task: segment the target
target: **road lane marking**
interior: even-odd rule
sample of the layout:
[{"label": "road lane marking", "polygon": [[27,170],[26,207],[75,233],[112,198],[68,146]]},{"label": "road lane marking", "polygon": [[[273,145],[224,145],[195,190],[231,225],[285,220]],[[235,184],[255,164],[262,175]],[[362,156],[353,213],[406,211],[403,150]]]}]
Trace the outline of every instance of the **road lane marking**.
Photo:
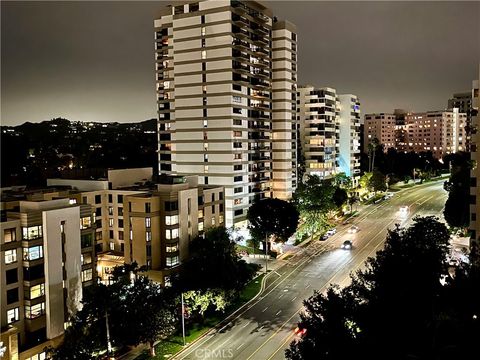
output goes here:
[{"label": "road lane marking", "polygon": [[244,328],[248,326],[252,321],[253,320],[249,320],[244,326],[241,327]]},{"label": "road lane marking", "polygon": [[262,311],[262,313],[266,311],[268,308],[269,307],[265,307]]},{"label": "road lane marking", "polygon": [[291,303],[292,302],[297,298],[295,295],[295,297],[291,299]]},{"label": "road lane marking", "polygon": [[271,360],[287,343],[288,342],[294,337],[294,332],[293,334],[289,334],[283,339],[285,339],[282,343],[277,349],[267,360]]},{"label": "road lane marking", "polygon": [[243,343],[239,345],[236,349],[237,351],[246,343]]},{"label": "road lane marking", "polygon": [[276,316],[278,316],[282,311],[283,310],[279,310],[275,315]]}]

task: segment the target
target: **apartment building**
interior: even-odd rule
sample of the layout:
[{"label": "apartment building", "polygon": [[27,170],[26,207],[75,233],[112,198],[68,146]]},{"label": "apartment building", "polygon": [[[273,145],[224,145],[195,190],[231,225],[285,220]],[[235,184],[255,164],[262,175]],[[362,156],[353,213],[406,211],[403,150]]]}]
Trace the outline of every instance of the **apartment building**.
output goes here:
[{"label": "apartment building", "polygon": [[385,153],[389,148],[395,147],[396,131],[396,114],[380,113],[374,114],[366,114],[364,120],[364,142],[363,146],[364,152],[368,152],[369,146],[373,139],[377,138],[380,144],[384,145],[384,149]]},{"label": "apartment building", "polygon": [[441,159],[443,155],[465,150],[466,132],[465,134],[466,117],[466,113],[460,113],[456,108],[452,110],[442,111],[433,111],[422,113],[410,113],[405,116],[405,124],[400,126],[404,128],[404,144],[400,150],[410,152],[420,152],[431,151],[436,159]]},{"label": "apartment building", "polygon": [[[480,164],[479,148],[480,140],[480,132],[473,132],[471,140],[471,159],[478,165],[473,167],[471,171],[470,205],[470,226],[472,245],[476,247],[476,251],[479,251],[480,241],[480,171],[478,164]],[[479,66],[479,79],[472,82],[472,109],[471,113],[472,119],[472,126],[476,128],[480,128],[480,63]]]},{"label": "apartment building", "polygon": [[316,175],[322,178],[330,178],[337,172],[339,152],[339,139],[340,125],[339,116],[340,106],[336,90],[328,87],[317,89],[310,85],[299,87],[297,93],[299,132],[302,145],[302,154],[305,159],[305,175]]},{"label": "apartment building", "polygon": [[75,200],[68,197],[60,198],[64,191],[52,191],[35,193],[15,192],[2,193],[2,220],[0,224],[1,276],[0,299],[1,317],[1,339],[7,359],[33,360],[46,359],[44,348],[58,343],[63,335],[66,321],[80,308],[83,288],[94,283],[96,278],[95,268],[94,233],[94,213],[91,206],[84,204],[77,204]]},{"label": "apartment building", "polygon": [[247,210],[254,199],[268,197],[289,198],[296,186],[296,130],[295,111],[297,38],[295,26],[287,21],[277,21],[270,9],[256,1],[205,0],[166,7],[155,21],[157,94],[159,121],[159,174],[198,175],[200,184],[219,185],[225,187],[225,225],[241,224],[245,220]]},{"label": "apartment building", "polygon": [[472,126],[473,106],[473,102],[472,93],[470,90],[469,92],[455,93],[453,94],[452,98],[448,100],[448,109],[458,108],[460,113],[465,113],[466,115],[465,124],[466,122],[465,129],[466,135],[465,145],[466,151],[470,151],[470,143]]},{"label": "apartment building", "polygon": [[340,108],[339,115],[339,171],[344,173],[352,178],[354,186],[356,185],[360,175],[360,102],[357,96],[350,94],[342,94],[338,96]]},{"label": "apartment building", "polygon": [[[122,169],[110,174],[106,180],[81,180],[49,179],[48,184],[55,185],[70,186],[74,188],[68,196],[93,207],[96,218],[95,247],[97,255],[97,268],[98,276],[102,282],[108,283],[114,267],[135,261],[141,266],[146,266],[152,279],[164,284],[169,282],[171,274],[177,272],[182,264],[189,256],[188,249],[190,241],[209,227],[225,225],[224,190],[221,186],[198,184],[198,175],[182,176],[165,175],[153,180],[152,170]],[[118,179],[129,179],[120,183]]]}]

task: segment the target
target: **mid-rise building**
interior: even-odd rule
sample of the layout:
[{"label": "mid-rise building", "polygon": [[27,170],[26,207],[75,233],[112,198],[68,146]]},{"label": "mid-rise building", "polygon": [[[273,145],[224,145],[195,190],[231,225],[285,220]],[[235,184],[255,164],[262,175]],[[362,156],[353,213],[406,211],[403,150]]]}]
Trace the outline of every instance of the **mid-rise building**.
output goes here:
[{"label": "mid-rise building", "polygon": [[360,101],[356,95],[348,94],[342,94],[338,96],[340,105],[339,118],[339,171],[344,173],[351,178],[355,187],[360,175]]},{"label": "mid-rise building", "polygon": [[205,0],[166,7],[155,22],[157,91],[159,122],[159,174],[198,175],[200,184],[222,185],[225,189],[225,213],[227,226],[241,223],[246,217],[247,209],[255,198],[273,197],[289,199],[296,186],[296,135],[295,112],[297,38],[295,26],[287,21],[277,21],[270,9],[256,1]]},{"label": "mid-rise building", "polygon": [[470,143],[472,128],[472,124],[473,102],[472,93],[470,90],[469,92],[455,93],[452,98],[448,100],[448,109],[457,108],[461,114],[465,112],[466,116],[465,123],[466,121],[465,129],[466,135],[465,145],[466,151],[470,151]]},{"label": "mid-rise building", "polygon": [[374,114],[366,114],[364,120],[364,137],[363,152],[369,152],[369,146],[374,139],[376,139],[385,147],[382,149],[386,152],[390,148],[395,147],[396,131],[396,114],[380,113]]},{"label": "mid-rise building", "polygon": [[316,175],[322,178],[330,178],[337,172],[339,152],[339,139],[340,125],[339,116],[340,106],[338,97],[335,89],[329,88],[315,88],[310,85],[298,87],[297,95],[299,130],[299,134],[302,145],[302,154],[305,160],[305,175]]},{"label": "mid-rise building", "polygon": [[403,151],[424,152],[431,151],[436,159],[441,159],[443,155],[465,150],[465,144],[466,138],[465,134],[466,114],[460,113],[456,108],[452,110],[442,111],[433,111],[422,113],[410,113],[405,116],[405,125],[400,125],[404,131],[404,143],[401,149]]},{"label": "mid-rise building", "polygon": [[62,191],[26,194],[2,193],[2,222],[0,223],[1,277],[0,297],[2,340],[8,359],[45,359],[44,347],[58,343],[64,333],[65,325],[73,314],[81,307],[82,289],[94,283],[96,279],[94,241],[94,213],[91,206],[84,204],[77,204],[75,200],[62,195]]},{"label": "mid-rise building", "polygon": [[[477,256],[480,249],[480,165],[480,155],[479,151],[480,145],[480,132],[472,132],[471,145],[471,159],[477,165],[472,168],[471,173],[470,205],[470,226],[472,245],[476,247]],[[475,128],[480,128],[480,63],[479,65],[479,79],[474,81],[472,85],[472,109],[471,113],[472,125]]]}]

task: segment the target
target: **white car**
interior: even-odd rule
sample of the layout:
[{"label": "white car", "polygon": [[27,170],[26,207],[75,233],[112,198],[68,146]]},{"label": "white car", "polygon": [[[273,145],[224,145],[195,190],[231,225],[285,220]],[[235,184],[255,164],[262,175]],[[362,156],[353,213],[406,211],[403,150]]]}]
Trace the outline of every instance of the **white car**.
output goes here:
[{"label": "white car", "polygon": [[359,231],[359,227],[354,225],[353,225],[348,229],[348,233],[353,234],[353,233],[357,233]]},{"label": "white car", "polygon": [[336,228],[333,228],[329,230],[326,232],[326,235],[330,236],[334,236],[332,235],[336,234]]},{"label": "white car", "polygon": [[406,206],[401,206],[400,209],[400,213],[404,214],[408,213],[409,209],[409,207],[405,205]]}]

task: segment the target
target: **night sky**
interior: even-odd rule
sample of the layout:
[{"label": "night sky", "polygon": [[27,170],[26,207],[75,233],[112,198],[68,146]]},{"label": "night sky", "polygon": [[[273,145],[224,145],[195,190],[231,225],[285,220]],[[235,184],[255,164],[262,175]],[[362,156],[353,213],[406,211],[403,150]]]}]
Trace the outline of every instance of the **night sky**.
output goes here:
[{"label": "night sky", "polygon": [[[37,122],[63,116],[71,120],[134,122],[156,117],[154,63],[153,20],[166,3],[155,2],[1,2],[1,115],[2,125],[20,124],[26,121]],[[297,24],[299,40],[299,84],[334,87],[341,93],[353,93],[361,98],[363,112],[388,112],[396,108],[418,111],[444,109],[452,93],[469,90],[477,72],[480,55],[480,2],[285,2],[267,2],[278,17],[287,19]]]}]

